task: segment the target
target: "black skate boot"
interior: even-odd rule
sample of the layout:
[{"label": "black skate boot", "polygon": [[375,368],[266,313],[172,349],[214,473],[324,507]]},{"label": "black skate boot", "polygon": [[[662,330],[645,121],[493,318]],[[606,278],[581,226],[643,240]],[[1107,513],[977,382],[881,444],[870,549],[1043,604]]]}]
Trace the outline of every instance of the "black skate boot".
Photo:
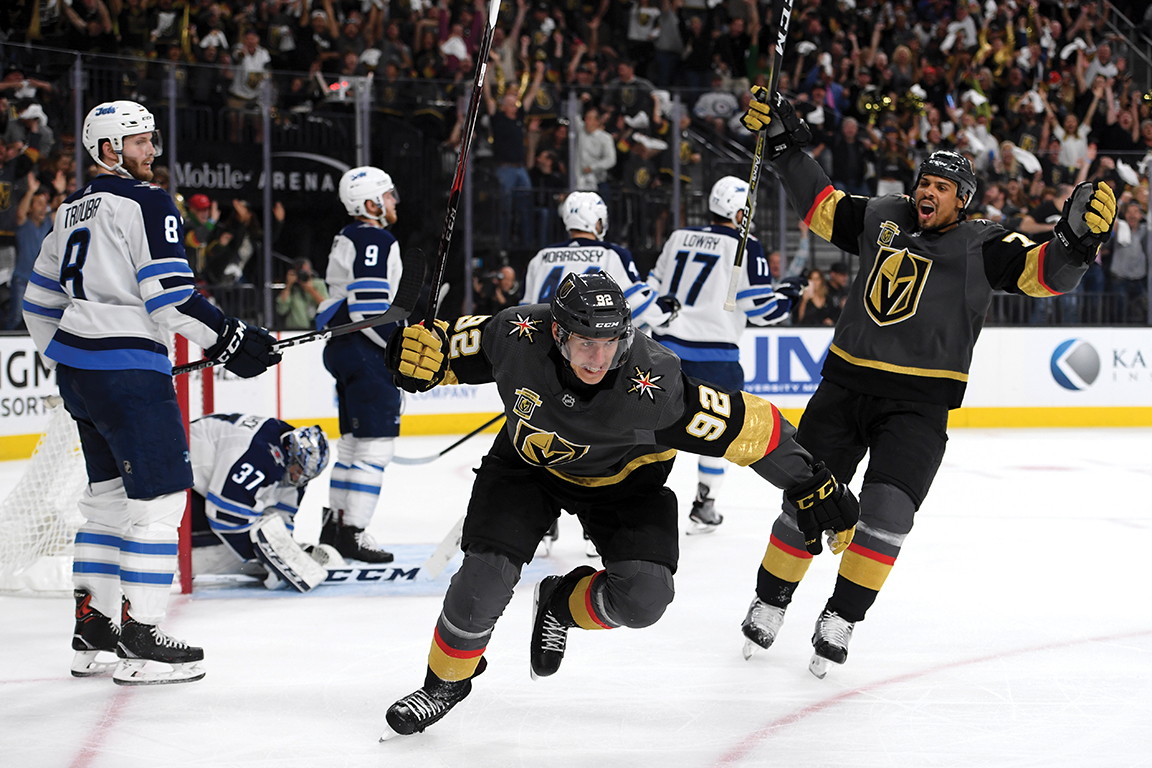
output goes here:
[{"label": "black skate boot", "polygon": [[754,598],[741,628],[746,640],[742,654],[747,661],[757,650],[770,648],[780,629],[784,620],[785,608],[766,604],[758,598]]},{"label": "black skate boot", "polygon": [[338,511],[325,507],[323,508],[322,527],[319,540],[319,544],[325,544],[335,547],[337,536],[339,528]]},{"label": "black skate boot", "polygon": [[709,490],[708,485],[698,484],[697,493],[689,515],[690,525],[686,532],[692,534],[711,533],[723,522],[723,516],[716,512],[713,499],[707,495]]},{"label": "black skate boot", "polygon": [[548,576],[537,584],[535,592],[530,654],[531,678],[535,679],[552,675],[558,670],[564,656],[568,629],[577,626],[567,606],[567,601],[572,589],[580,579],[594,574],[596,570],[589,566],[580,566],[564,576]]},{"label": "black skate boot", "polygon": [[104,653],[116,654],[120,635],[119,627],[108,617],[90,606],[91,594],[85,590],[77,589],[73,593],[76,604],[75,617],[76,621],[71,647],[76,651],[71,668],[72,675],[76,677],[86,677],[110,673],[116,668],[118,661],[98,661],[98,654]]},{"label": "black skate boot", "polygon": [[[147,685],[189,682],[203,678],[206,672],[198,665],[204,659],[203,648],[190,646],[167,635],[156,626],[138,622],[129,615],[130,603],[125,598],[122,605],[121,633],[116,655],[122,660],[114,676],[114,682],[120,685]],[[158,662],[167,666],[171,669],[158,668],[154,665],[149,666],[147,662]]]},{"label": "black skate boot", "polygon": [[488,663],[482,656],[475,673],[470,678],[460,681],[447,681],[437,677],[429,667],[424,684],[421,688],[397,701],[387,710],[386,719],[390,731],[381,736],[380,741],[385,741],[397,735],[408,735],[422,732],[429,726],[440,720],[457,704],[470,694],[472,686],[472,679],[483,672]]},{"label": "black skate boot", "polygon": [[394,561],[394,556],[377,545],[373,537],[362,528],[344,525],[342,511],[325,508],[325,516],[319,543],[331,545],[343,558],[377,564],[388,563]]},{"label": "black skate boot", "polygon": [[809,665],[809,671],[818,678],[823,679],[832,663],[843,664],[846,660],[848,653],[848,645],[852,635],[855,623],[847,621],[835,612],[825,608],[816,623],[812,641],[815,651]]}]

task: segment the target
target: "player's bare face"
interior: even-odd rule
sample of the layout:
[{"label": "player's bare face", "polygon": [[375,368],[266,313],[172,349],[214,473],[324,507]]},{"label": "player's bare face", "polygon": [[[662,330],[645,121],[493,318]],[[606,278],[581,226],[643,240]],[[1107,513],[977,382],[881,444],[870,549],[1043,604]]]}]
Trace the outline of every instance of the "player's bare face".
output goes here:
[{"label": "player's bare face", "polygon": [[294,463],[289,466],[288,471],[289,482],[294,485],[298,482],[303,474],[303,469],[298,463]]},{"label": "player's bare face", "polygon": [[567,340],[569,362],[576,375],[583,383],[592,385],[600,383],[610,368],[620,342],[616,339],[606,340],[593,339],[573,334]]},{"label": "player's bare face", "polygon": [[152,133],[148,132],[125,137],[123,141],[122,164],[125,170],[133,177],[141,181],[151,181],[153,177],[152,164],[156,154],[155,148],[152,141]]},{"label": "player's bare face", "polygon": [[949,179],[939,176],[923,175],[914,193],[914,198],[918,223],[921,230],[942,228],[957,221],[962,204],[957,194],[958,188],[956,183]]}]

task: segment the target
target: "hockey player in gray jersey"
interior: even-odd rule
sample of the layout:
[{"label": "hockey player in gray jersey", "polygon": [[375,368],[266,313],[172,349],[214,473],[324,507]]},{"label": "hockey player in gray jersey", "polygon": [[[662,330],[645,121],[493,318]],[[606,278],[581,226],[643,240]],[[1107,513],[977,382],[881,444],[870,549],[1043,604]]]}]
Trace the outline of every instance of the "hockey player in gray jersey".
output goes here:
[{"label": "hockey player in gray jersey", "polygon": [[274,418],[235,413],[207,415],[190,423],[190,454],[194,478],[191,508],[193,573],[244,573],[264,578],[265,587],[275,588],[283,584],[305,593],[326,580],[327,571],[292,538],[293,521],[309,482],[317,477],[327,465],[329,452],[327,439],[318,425],[298,428]]},{"label": "hockey player in gray jersey", "polygon": [[78,506],[86,521],[77,532],[73,568],[76,603],[73,675],[84,676],[104,670],[95,661],[100,651],[116,651],[121,660],[113,678],[127,685],[183,682],[202,678],[203,651],[167,636],[157,625],[164,619],[177,559],[177,530],[193,480],[186,438],[171,376],[168,341],[176,331],[205,349],[205,354],[241,377],[254,377],[281,360],[268,331],[225,316],[197,292],[185,253],[181,216],[167,192],[148,183],[159,148],[153,115],[134,101],[117,101],[96,106],[85,118],[81,142],[102,171],[60,205],[33,269],[24,301],[24,319],[38,349],[56,368],[57,380],[66,409],[77,422],[90,482]]},{"label": "hockey player in gray jersey", "polygon": [[[799,149],[811,135],[790,104],[778,97],[772,105],[753,100],[742,122],[753,132],[766,129],[768,158],[785,186],[791,204],[815,234],[860,257],[860,269],[846,299],[822,372],[823,379],[799,422],[797,440],[827,463],[839,480],[848,482],[867,452],[869,457],[860,497],[861,515],[855,539],[842,558],[835,588],[815,626],[810,671],[822,678],[833,663],[844,664],[852,632],[876,599],[897,558],[941,462],[947,441],[948,410],[961,406],[974,348],[995,289],[1042,298],[1073,290],[1111,231],[1117,204],[1107,184],[1080,184],[1066,203],[1052,240],[1041,244],[992,222],[964,219],[978,186],[969,161],[954,152],[936,151],[921,163],[911,199],[900,194],[871,198],[846,195],[833,187],[819,165]],[[795,590],[821,546],[818,539],[807,541],[795,528],[796,507],[786,500],[758,573],[756,596],[744,621],[745,657],[772,644]]]},{"label": "hockey player in gray jersey", "polygon": [[563,576],[547,576],[536,588],[529,662],[533,678],[554,674],[562,663],[569,629],[643,628],[656,622],[671,601],[678,554],[676,495],[665,486],[677,449],[723,457],[753,470],[797,500],[804,510],[799,523],[810,537],[826,531],[840,548],[850,540],[857,513],[855,497],[793,440],[793,427],[764,399],[685,377],[674,353],[634,330],[624,293],[605,273],[570,274],[561,281],[549,303],[507,309],[493,316],[467,316],[431,331],[419,325],[397,330],[390,343],[389,363],[402,387],[421,392],[439,384],[495,382],[506,411],[506,422],[479,468],[463,529],[464,562],[448,589],[434,633],[423,687],[393,704],[387,712],[388,736],[424,731],[470,693],[473,679],[486,667],[483,655],[495,625],[542,536],[563,511],[576,515],[599,549],[605,568],[582,566]]},{"label": "hockey player in gray jersey", "polygon": [[[748,323],[765,327],[785,320],[807,280],[787,277],[774,287],[767,259],[757,238],[748,236],[743,270],[737,280],[737,312],[726,312],[723,307],[729,290],[749,186],[747,181],[726,175],[712,186],[708,206],[714,217],[710,226],[682,228],[671,233],[647,281],[661,297],[673,297],[680,308],[674,319],[653,331],[653,338],[671,349],[681,360],[684,374],[736,391],[744,387],[744,371],[740,364],[738,343]],[[724,518],[715,508],[715,497],[724,480],[726,462],[720,458],[703,455],[698,457],[698,480],[696,494],[689,515],[689,534],[714,531]]]},{"label": "hockey player in gray jersey", "polygon": [[560,205],[560,214],[570,236],[567,241],[550,245],[539,251],[530,261],[525,271],[523,305],[549,302],[565,275],[573,273],[605,272],[621,287],[632,311],[632,323],[635,328],[655,328],[663,326],[675,315],[678,305],[672,297],[659,297],[650,285],[642,281],[629,250],[604,240],[608,230],[608,209],[601,197],[593,192],[574,191]]}]

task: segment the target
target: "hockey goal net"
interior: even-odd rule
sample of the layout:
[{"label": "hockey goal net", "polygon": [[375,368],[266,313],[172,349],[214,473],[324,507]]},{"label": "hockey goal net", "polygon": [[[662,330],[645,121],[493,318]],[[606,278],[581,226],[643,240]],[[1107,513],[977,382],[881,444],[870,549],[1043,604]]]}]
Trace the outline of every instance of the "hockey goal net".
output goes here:
[{"label": "hockey goal net", "polygon": [[83,521],[76,504],[88,482],[76,424],[56,397],[46,430],[38,442],[24,474],[0,504],[0,591],[66,592],[71,590],[72,549],[76,531]]}]

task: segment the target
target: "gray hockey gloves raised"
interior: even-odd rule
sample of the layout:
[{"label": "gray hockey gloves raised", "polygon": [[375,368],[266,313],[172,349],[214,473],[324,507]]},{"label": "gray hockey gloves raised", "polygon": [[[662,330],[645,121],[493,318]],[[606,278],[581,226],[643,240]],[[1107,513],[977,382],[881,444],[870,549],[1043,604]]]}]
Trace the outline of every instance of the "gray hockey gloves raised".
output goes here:
[{"label": "gray hockey gloves raised", "polygon": [[754,133],[766,129],[767,149],[769,160],[774,160],[791,147],[807,145],[811,139],[811,132],[808,126],[796,113],[792,105],[778,93],[774,94],[771,105],[761,100],[766,90],[760,86],[752,86],[753,97],[747,112],[741,117],[741,121],[746,128]]},{"label": "gray hockey gloves raised", "polygon": [[829,531],[829,545],[835,555],[843,552],[851,542],[859,516],[859,503],[847,486],[838,482],[821,461],[813,466],[814,476],[807,481],[786,492],[786,498],[797,507],[797,524],[805,539],[807,552],[815,556],[822,552],[820,537],[822,531]]},{"label": "gray hockey gloves raised", "polygon": [[1116,202],[1114,193],[1108,184],[1099,181],[1095,186],[1090,182],[1083,182],[1074,189],[1065,204],[1063,216],[1054,229],[1054,233],[1065,244],[1084,254],[1085,262],[1093,261],[1100,246],[1108,240],[1116,215]]},{"label": "gray hockey gloves raised", "polygon": [[275,338],[264,328],[249,325],[235,317],[227,317],[215,345],[205,351],[206,357],[224,365],[227,370],[242,378],[251,378],[262,374],[270,367],[279,363],[282,358],[281,353],[274,351]]},{"label": "gray hockey gloves raised", "polygon": [[442,321],[435,321],[435,333],[421,325],[407,326],[394,331],[387,345],[387,365],[394,375],[393,379],[396,386],[409,392],[423,392],[432,389],[444,379],[449,369],[449,359],[444,353],[447,324]]}]

